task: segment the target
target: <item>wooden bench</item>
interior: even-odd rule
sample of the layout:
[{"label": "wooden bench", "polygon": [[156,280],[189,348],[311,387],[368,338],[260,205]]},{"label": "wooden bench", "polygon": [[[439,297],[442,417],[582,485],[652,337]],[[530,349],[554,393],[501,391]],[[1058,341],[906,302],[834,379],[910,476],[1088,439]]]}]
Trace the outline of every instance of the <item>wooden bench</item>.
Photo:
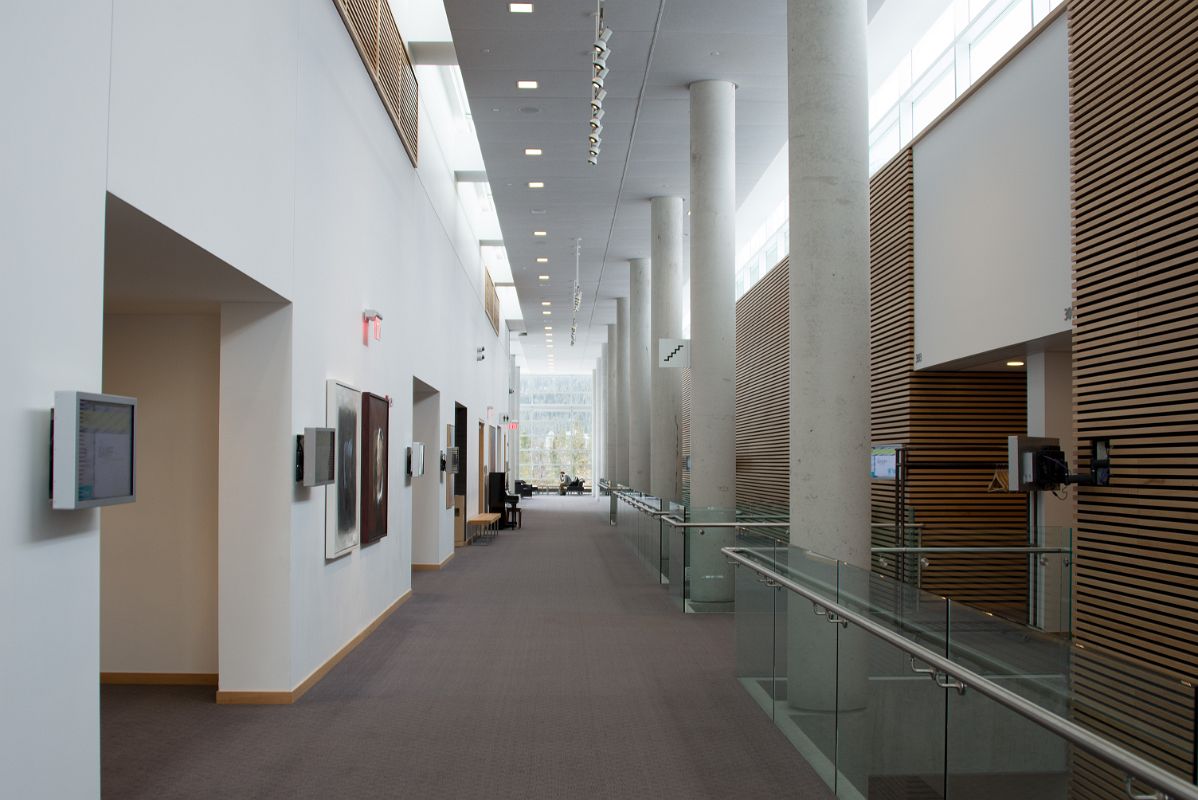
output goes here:
[{"label": "wooden bench", "polygon": [[[471,542],[476,538],[492,539],[497,535],[501,514],[496,512],[479,514],[466,520],[467,534],[467,541]],[[473,537],[469,534],[472,529],[476,531]]]}]

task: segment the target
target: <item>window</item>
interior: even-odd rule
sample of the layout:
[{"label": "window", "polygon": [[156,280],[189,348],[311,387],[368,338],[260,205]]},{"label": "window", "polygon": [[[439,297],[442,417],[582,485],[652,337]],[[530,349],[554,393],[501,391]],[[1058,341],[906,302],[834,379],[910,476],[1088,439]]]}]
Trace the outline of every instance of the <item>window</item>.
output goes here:
[{"label": "window", "polygon": [[519,441],[520,453],[518,478],[534,484],[557,486],[560,472],[585,479],[588,485],[594,480],[592,461],[593,380],[591,374],[581,375],[522,375],[519,426]]}]

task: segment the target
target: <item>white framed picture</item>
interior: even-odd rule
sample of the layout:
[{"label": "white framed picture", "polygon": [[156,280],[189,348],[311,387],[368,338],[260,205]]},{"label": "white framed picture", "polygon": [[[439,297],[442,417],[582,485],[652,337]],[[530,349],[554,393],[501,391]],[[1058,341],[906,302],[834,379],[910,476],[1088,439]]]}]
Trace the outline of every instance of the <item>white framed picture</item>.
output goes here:
[{"label": "white framed picture", "polygon": [[359,470],[361,435],[360,413],[362,401],[361,392],[352,386],[330,378],[326,383],[326,425],[334,429],[336,450],[334,480],[326,489],[325,558],[332,559],[340,557],[360,545],[359,511],[360,507],[360,481]]}]

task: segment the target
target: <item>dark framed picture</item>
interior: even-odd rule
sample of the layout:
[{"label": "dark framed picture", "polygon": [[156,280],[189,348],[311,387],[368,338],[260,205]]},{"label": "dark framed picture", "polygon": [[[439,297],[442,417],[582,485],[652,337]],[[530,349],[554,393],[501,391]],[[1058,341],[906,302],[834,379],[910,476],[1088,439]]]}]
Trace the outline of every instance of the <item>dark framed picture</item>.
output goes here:
[{"label": "dark framed picture", "polygon": [[361,500],[361,543],[366,544],[377,541],[388,534],[388,506],[389,412],[389,402],[385,398],[365,391],[362,395]]}]

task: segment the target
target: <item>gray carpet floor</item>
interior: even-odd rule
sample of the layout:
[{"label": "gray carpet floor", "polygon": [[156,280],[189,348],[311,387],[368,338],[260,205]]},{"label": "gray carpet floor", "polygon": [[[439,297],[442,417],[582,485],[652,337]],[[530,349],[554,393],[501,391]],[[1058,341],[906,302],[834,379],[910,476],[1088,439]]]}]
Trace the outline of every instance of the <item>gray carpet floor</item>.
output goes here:
[{"label": "gray carpet floor", "polygon": [[523,529],[504,532],[492,545],[461,548],[444,571],[414,575],[414,596],[294,706],[215,706],[210,688],[105,686],[101,691],[102,783],[105,798],[826,798],[833,796],[736,681],[732,615],[683,615],[606,522],[606,502],[586,497],[543,496],[524,500]]}]

